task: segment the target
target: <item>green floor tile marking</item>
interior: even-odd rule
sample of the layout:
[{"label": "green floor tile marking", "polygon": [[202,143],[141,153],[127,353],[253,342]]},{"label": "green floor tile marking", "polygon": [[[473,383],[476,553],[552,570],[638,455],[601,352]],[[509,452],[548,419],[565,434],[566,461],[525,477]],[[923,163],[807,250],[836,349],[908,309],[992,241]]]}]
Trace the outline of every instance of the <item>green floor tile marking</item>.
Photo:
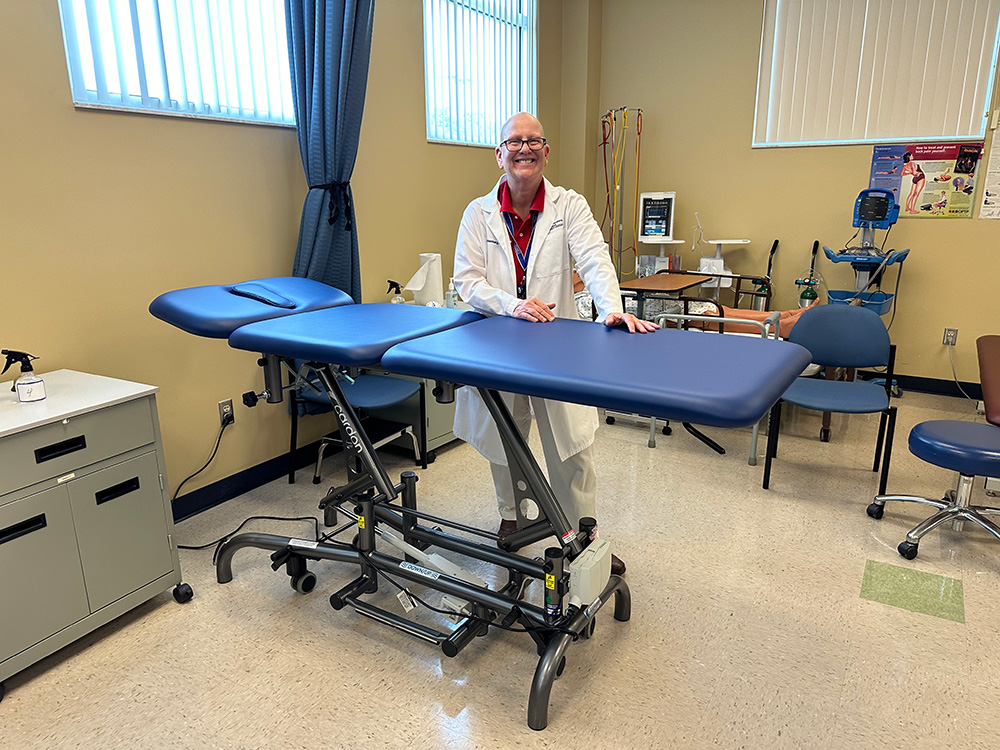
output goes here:
[{"label": "green floor tile marking", "polygon": [[909,568],[867,560],[860,593],[861,598],[916,612],[921,613],[964,624],[964,592],[961,580],[915,570]]}]

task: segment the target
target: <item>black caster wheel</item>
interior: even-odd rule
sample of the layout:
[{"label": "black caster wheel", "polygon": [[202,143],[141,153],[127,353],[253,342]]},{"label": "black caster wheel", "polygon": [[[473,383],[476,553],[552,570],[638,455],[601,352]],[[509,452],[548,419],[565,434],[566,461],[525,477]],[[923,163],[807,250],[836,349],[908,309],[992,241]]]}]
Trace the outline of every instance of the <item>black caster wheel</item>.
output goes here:
[{"label": "black caster wheel", "polygon": [[182,604],[186,603],[192,599],[194,594],[192,588],[187,584],[182,582],[175,587],[172,593],[175,601]]},{"label": "black caster wheel", "polygon": [[616,418],[612,416],[606,416],[605,419],[606,424],[611,425],[615,424]]},{"label": "black caster wheel", "polygon": [[2,683],[0,683],[0,701],[2,701],[4,697],[5,693],[5,685]]},{"label": "black caster wheel", "polygon": [[556,671],[556,679],[562,675],[566,665],[566,658],[564,655],[561,659]]},{"label": "black caster wheel", "polygon": [[878,520],[882,518],[884,514],[884,505],[880,505],[875,503],[871,503],[866,510],[868,516],[874,519]]},{"label": "black caster wheel", "polygon": [[918,553],[918,545],[907,541],[904,541],[898,545],[897,550],[901,556],[908,560],[914,559]]},{"label": "black caster wheel", "polygon": [[822,428],[820,432],[820,438],[821,442],[830,442],[830,436],[831,432],[829,428]]},{"label": "black caster wheel", "polygon": [[301,594],[306,594],[311,592],[316,586],[317,578],[315,574],[310,571],[307,571],[301,575],[290,579],[290,586],[296,591]]},{"label": "black caster wheel", "polygon": [[579,635],[584,639],[590,639],[595,631],[596,625],[596,615],[584,628]]},{"label": "black caster wheel", "polygon": [[437,459],[436,451],[431,450],[426,453],[426,461],[428,465],[432,463]]},{"label": "black caster wheel", "polygon": [[672,434],[672,429],[669,425],[665,425],[661,430],[661,433],[666,436],[668,436]]},{"label": "black caster wheel", "polygon": [[312,481],[313,484],[320,484],[321,482],[321,477],[313,476]]}]

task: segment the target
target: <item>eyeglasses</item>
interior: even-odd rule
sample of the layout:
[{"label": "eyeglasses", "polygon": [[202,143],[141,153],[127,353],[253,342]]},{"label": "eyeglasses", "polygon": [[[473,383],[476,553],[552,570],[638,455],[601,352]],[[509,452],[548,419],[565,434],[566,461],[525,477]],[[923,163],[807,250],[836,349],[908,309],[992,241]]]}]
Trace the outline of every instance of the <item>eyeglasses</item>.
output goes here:
[{"label": "eyeglasses", "polygon": [[506,146],[507,150],[513,152],[519,152],[522,148],[523,144],[527,144],[530,151],[539,151],[546,143],[546,138],[538,138],[522,139],[512,138],[501,142],[500,146]]}]

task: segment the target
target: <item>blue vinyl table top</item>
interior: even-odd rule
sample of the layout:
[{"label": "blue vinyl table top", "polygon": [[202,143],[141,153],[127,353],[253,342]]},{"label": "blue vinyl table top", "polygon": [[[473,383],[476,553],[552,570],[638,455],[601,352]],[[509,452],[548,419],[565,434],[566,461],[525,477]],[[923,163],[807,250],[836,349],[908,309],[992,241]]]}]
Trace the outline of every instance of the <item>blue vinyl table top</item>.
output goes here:
[{"label": "blue vinyl table top", "polygon": [[565,319],[544,323],[533,323],[508,317],[494,317],[401,343],[388,350],[382,358],[383,367],[395,373],[429,378],[710,426],[737,427],[756,423],[811,361],[808,351],[799,345],[770,339],[668,329],[642,334],[629,334],[625,329],[608,327],[600,323]]},{"label": "blue vinyl table top", "polygon": [[347,366],[371,366],[379,363],[387,349],[403,341],[424,336],[483,319],[478,313],[450,309],[386,303],[367,303],[341,306],[301,313],[248,324],[237,329],[229,336],[229,344],[235,348],[298,359]]},{"label": "blue vinyl table top", "polygon": [[149,311],[156,317],[192,334],[214,338],[226,338],[236,329],[251,322],[300,313],[313,310],[353,304],[353,299],[343,291],[311,279],[295,277],[279,277],[253,280],[231,285],[211,285],[173,290],[160,295],[150,304]]}]

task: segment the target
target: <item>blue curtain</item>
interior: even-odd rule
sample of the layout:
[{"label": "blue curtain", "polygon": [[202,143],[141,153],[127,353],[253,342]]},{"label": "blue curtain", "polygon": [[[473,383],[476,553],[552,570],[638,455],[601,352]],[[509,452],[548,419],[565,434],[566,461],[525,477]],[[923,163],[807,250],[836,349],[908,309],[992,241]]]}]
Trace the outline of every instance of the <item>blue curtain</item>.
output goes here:
[{"label": "blue curtain", "polygon": [[303,209],[293,275],[322,281],[350,294],[357,303],[361,301],[359,254],[350,180],[356,160],[369,66],[374,7],[374,0],[285,0],[289,54],[300,152],[309,187]]}]

